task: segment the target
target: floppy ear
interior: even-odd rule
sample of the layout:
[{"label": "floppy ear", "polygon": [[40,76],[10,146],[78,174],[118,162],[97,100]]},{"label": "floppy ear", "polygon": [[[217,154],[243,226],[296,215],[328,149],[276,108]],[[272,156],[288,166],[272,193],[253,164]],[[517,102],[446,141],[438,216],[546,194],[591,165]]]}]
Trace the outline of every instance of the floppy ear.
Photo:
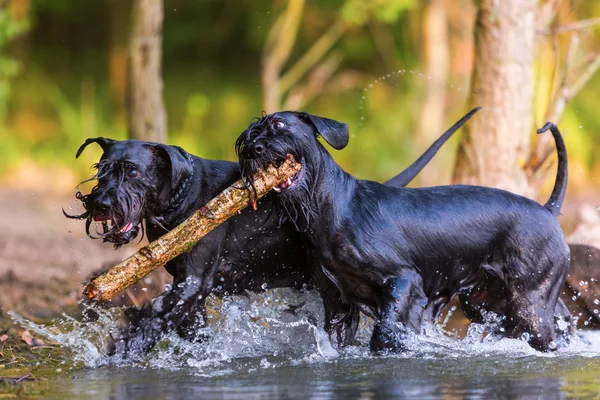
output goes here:
[{"label": "floppy ear", "polygon": [[334,149],[339,150],[347,146],[349,139],[349,132],[347,124],[330,119],[322,117],[315,116],[307,113],[305,114],[315,127],[317,131],[329,145],[331,145]]},{"label": "floppy ear", "polygon": [[170,165],[171,169],[171,188],[174,190],[187,178],[191,176],[193,172],[193,161],[186,151],[177,146],[172,146],[161,144],[155,144],[155,146],[158,151]]},{"label": "floppy ear", "polygon": [[86,147],[90,144],[93,143],[98,143],[101,147],[104,152],[106,152],[113,144],[117,142],[118,141],[111,139],[102,137],[99,137],[95,138],[89,138],[81,145],[76,154],[76,158],[78,158]]}]

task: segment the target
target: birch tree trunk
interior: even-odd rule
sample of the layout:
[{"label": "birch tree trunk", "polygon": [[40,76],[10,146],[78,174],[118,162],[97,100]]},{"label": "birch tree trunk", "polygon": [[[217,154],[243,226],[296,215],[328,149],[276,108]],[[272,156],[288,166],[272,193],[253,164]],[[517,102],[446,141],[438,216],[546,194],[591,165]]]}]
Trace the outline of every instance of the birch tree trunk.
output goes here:
[{"label": "birch tree trunk", "polygon": [[167,138],[166,117],[162,97],[163,84],[161,71],[163,4],[162,0],[134,0],[132,13],[134,21],[130,44],[130,75],[129,98],[129,137],[135,139],[165,143]]},{"label": "birch tree trunk", "polygon": [[[425,64],[427,80],[426,97],[422,110],[418,136],[421,148],[424,149],[438,137],[439,133],[443,131],[444,118],[446,109],[446,86],[449,77],[450,67],[448,20],[444,0],[429,0],[425,10],[423,29],[423,42],[425,58]],[[441,163],[438,156],[429,162],[430,166],[419,173],[419,180],[422,186],[429,186],[440,183],[439,171]]]},{"label": "birch tree trunk", "polygon": [[525,173],[520,167],[525,163],[529,151],[533,126],[533,64],[535,48],[535,20],[537,0],[479,0],[475,31],[475,62],[473,72],[470,104],[484,107],[481,113],[468,124],[460,145],[453,179],[455,183],[476,184],[506,189],[519,194],[531,196]]}]

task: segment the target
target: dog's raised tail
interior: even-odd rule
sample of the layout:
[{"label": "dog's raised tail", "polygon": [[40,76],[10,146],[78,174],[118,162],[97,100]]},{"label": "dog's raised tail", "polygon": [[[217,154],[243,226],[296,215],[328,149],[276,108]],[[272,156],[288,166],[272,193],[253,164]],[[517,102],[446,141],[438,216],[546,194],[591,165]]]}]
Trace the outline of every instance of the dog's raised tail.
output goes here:
[{"label": "dog's raised tail", "polygon": [[421,156],[402,172],[386,182],[385,185],[396,187],[404,187],[413,180],[420,171],[428,164],[445,142],[477,112],[482,108],[480,107],[476,107],[454,124],[435,141]]},{"label": "dog's raised tail", "polygon": [[557,151],[558,159],[557,174],[554,187],[550,197],[544,207],[550,211],[554,216],[558,217],[560,214],[560,210],[565,196],[568,178],[568,165],[566,148],[561,134],[556,125],[548,121],[543,127],[537,130],[538,134],[545,133],[549,128],[554,138]]}]

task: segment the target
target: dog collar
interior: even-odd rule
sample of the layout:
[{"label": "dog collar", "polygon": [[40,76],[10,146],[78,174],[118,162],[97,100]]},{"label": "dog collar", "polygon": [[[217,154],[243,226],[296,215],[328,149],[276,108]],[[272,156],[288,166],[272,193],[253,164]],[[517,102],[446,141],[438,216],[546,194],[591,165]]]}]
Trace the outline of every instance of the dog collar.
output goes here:
[{"label": "dog collar", "polygon": [[176,210],[180,206],[187,195],[192,185],[192,180],[195,173],[196,167],[191,155],[185,151],[185,155],[192,168],[191,174],[179,184],[173,195],[167,203],[167,204],[163,211],[163,217],[167,216]]}]

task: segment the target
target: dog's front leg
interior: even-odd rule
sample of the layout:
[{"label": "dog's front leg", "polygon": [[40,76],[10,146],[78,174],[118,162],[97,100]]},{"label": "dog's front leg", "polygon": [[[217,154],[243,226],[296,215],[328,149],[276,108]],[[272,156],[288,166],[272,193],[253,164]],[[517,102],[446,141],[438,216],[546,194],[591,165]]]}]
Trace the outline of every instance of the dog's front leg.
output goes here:
[{"label": "dog's front leg", "polygon": [[325,290],[321,290],[321,297],[324,305],[325,319],[325,329],[328,334],[333,345],[340,349],[351,344],[355,338],[360,320],[360,311],[358,307],[343,301],[340,293],[338,289],[332,285]]},{"label": "dog's front leg", "polygon": [[119,354],[125,358],[130,354],[142,354],[150,351],[162,336],[174,330],[185,331],[185,338],[191,338],[192,322],[201,322],[196,314],[203,311],[204,303],[203,298],[211,291],[205,289],[201,278],[190,274],[179,280],[175,278],[172,288],[144,305],[141,309],[131,309],[127,311],[128,323],[128,330],[113,334],[114,345],[109,348],[109,355]]},{"label": "dog's front leg", "polygon": [[175,330],[186,339],[197,340],[196,330],[202,326],[195,323],[203,324],[201,317],[204,313],[204,303],[207,295],[212,291],[215,272],[218,266],[219,246],[210,246],[208,242],[204,248],[195,247],[191,252],[178,257],[167,264],[165,269],[175,277],[171,288],[141,308],[129,313],[129,323],[128,330],[124,332],[119,332],[109,353],[119,354],[126,358],[129,354],[140,354],[147,353],[160,339],[164,335]]},{"label": "dog's front leg", "polygon": [[342,294],[334,280],[336,279],[329,275],[318,259],[313,258],[311,264],[322,266],[313,270],[312,278],[319,290],[320,295],[323,302],[325,318],[325,330],[328,334],[333,345],[339,349],[351,344],[355,338],[360,320],[360,309],[356,306],[345,301]]},{"label": "dog's front leg", "polygon": [[209,337],[199,332],[199,329],[206,327],[207,316],[206,313],[205,300],[204,296],[198,296],[200,297],[192,307],[187,311],[185,316],[177,328],[177,334],[182,338],[191,342],[203,342]]},{"label": "dog's front leg", "polygon": [[354,305],[342,302],[341,300],[330,297],[322,297],[325,309],[325,329],[328,334],[333,345],[340,349],[352,344],[356,334],[360,320],[360,309]]},{"label": "dog's front leg", "polygon": [[387,279],[384,285],[377,318],[370,343],[370,347],[372,352],[391,351],[398,352],[406,349],[402,342],[405,335],[410,330],[416,333],[420,333],[422,320],[428,301],[423,291],[423,285],[421,276],[413,270],[404,270],[398,276]]}]

